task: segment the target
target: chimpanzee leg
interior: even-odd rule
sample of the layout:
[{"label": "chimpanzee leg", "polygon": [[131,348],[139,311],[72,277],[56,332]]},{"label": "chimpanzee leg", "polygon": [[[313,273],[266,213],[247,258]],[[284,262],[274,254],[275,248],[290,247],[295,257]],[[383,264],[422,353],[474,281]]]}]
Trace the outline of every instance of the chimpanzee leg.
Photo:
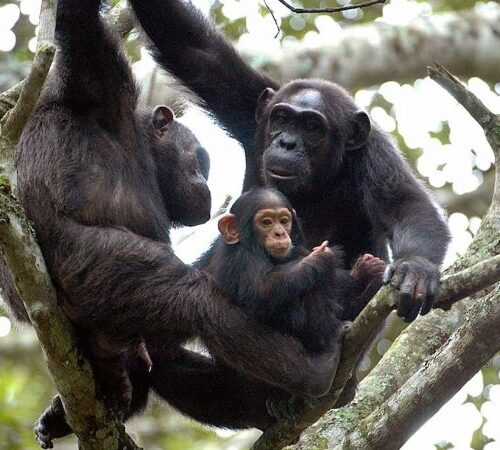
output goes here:
[{"label": "chimpanzee leg", "polygon": [[[137,413],[141,412],[145,407],[147,402],[150,386],[149,375],[147,367],[141,359],[137,358],[135,361],[129,362],[127,375],[126,379],[123,379],[123,372],[118,370],[119,378],[111,376],[106,383],[106,386],[100,385],[100,389],[104,390],[107,398],[110,392],[116,392],[118,399],[126,400],[126,404],[129,405],[127,412],[122,411],[126,419]],[[65,437],[73,432],[70,426],[67,422],[64,408],[59,395],[54,397],[49,405],[36,422],[34,427],[36,439],[42,449],[52,448],[54,439]],[[98,371],[105,370],[110,368],[109,363],[103,363],[99,366]],[[96,367],[93,360],[93,369],[97,379],[101,375],[96,373]],[[117,386],[111,386],[115,380]],[[121,384],[119,380],[123,380],[125,384]],[[123,361],[120,366],[123,368]],[[125,393],[126,397],[122,397]]]},{"label": "chimpanzee leg", "polygon": [[265,429],[276,421],[268,412],[266,402],[272,393],[273,388],[241,376],[234,371],[205,356],[184,349],[180,349],[178,353],[168,358],[158,356],[154,349],[151,354],[153,361],[153,367],[150,376],[153,389],[170,404],[183,413],[203,423],[228,428],[237,429],[253,427]]},{"label": "chimpanzee leg", "polygon": [[[111,359],[92,358],[92,367],[99,391],[104,394],[104,400],[108,408],[110,408],[123,418],[128,414],[129,406],[131,403],[131,387],[128,376],[125,369],[123,358],[118,357]],[[50,404],[42,414],[37,421],[34,428],[36,440],[43,449],[52,448],[54,439],[66,436],[73,432],[69,424],[67,423],[65,411],[60,397],[57,395],[52,400]]]},{"label": "chimpanzee leg", "polygon": [[125,364],[125,357],[118,356],[114,358],[99,358],[95,357],[91,359],[91,364],[100,395],[102,396],[107,407],[113,411],[122,419],[125,417],[129,410],[132,394],[132,390]]}]

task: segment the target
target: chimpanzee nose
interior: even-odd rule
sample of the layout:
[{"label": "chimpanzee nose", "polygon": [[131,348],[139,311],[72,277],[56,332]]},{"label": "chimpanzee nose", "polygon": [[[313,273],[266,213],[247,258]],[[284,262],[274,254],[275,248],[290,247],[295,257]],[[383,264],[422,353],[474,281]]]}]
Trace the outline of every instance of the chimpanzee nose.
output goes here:
[{"label": "chimpanzee nose", "polygon": [[290,136],[282,136],[279,142],[281,147],[287,150],[292,150],[296,147],[296,143],[297,143],[295,138]]}]

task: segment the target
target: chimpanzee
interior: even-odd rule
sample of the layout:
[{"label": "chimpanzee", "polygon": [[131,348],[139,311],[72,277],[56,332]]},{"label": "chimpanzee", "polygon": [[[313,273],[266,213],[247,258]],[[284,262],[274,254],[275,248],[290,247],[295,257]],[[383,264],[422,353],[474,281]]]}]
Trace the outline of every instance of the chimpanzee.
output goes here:
[{"label": "chimpanzee", "polygon": [[[202,271],[187,267],[174,254],[170,246],[169,227],[176,222],[192,225],[209,219],[210,197],[205,180],[199,170],[191,139],[185,140],[169,109],[160,105],[150,113],[137,110],[137,89],[128,64],[115,37],[99,17],[100,0],[58,0],[56,34],[59,48],[55,63],[37,106],[23,132],[17,154],[19,195],[28,217],[32,222],[60,303],[76,327],[106,400],[119,409],[127,405],[109,393],[119,376],[124,387],[131,382],[133,390],[128,416],[144,406],[149,388],[149,373],[136,353],[142,342],[159,357],[159,387],[176,391],[175,405],[189,414],[194,403],[204,412],[209,412],[200,393],[206,386],[196,381],[189,390],[179,373],[187,369],[198,373],[213,366],[213,360],[184,351],[179,345],[187,339],[198,334],[218,361],[224,362],[228,380],[227,389],[240,392],[238,375],[233,375],[231,367],[255,381],[312,396],[324,395],[332,382],[333,352],[326,351],[319,355],[308,355],[298,340],[278,333],[249,318],[219,293],[211,277]],[[53,438],[70,432],[60,400],[57,396],[38,422],[38,442],[49,447]],[[270,423],[269,415],[262,418],[266,399],[258,391],[256,424],[262,427]],[[231,418],[235,427],[241,423]]]},{"label": "chimpanzee", "polygon": [[257,186],[268,185],[274,186],[288,197],[301,220],[308,246],[327,240],[343,247],[348,265],[352,265],[361,254],[370,253],[388,261],[388,243],[392,251],[393,261],[387,268],[384,278],[400,289],[398,312],[407,322],[412,321],[419,313],[426,314],[432,306],[441,264],[449,241],[449,230],[442,215],[401,157],[388,135],[371,122],[367,114],[359,109],[348,94],[334,83],[320,80],[295,80],[283,85],[250,67],[237,53],[221,33],[193,6],[180,0],[130,0],[140,23],[154,45],[152,49],[155,59],[202,99],[206,106],[220,122],[244,147],[246,159],[244,190]]},{"label": "chimpanzee", "polygon": [[361,256],[352,273],[340,268],[342,264],[342,255],[338,248],[332,251],[325,242],[310,252],[305,248],[300,227],[291,204],[278,190],[261,188],[247,191],[233,204],[229,214],[223,216],[218,222],[221,236],[215,247],[215,253],[206,268],[214,277],[223,294],[253,317],[283,332],[297,337],[309,352],[322,352],[333,339],[338,345],[338,357],[346,328],[342,321],[354,319],[369,299],[364,296],[370,283],[382,276],[385,266],[383,261],[370,255]]}]

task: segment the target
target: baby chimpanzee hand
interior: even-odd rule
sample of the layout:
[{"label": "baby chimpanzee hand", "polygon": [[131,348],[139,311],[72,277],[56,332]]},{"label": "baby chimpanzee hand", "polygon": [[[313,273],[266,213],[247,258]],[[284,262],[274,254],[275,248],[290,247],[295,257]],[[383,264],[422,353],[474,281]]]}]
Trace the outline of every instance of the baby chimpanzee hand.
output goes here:
[{"label": "baby chimpanzee hand", "polygon": [[386,266],[385,262],[379,258],[367,253],[358,258],[355,263],[351,271],[351,276],[356,279],[363,283],[368,284],[375,280],[381,280]]},{"label": "baby chimpanzee hand", "polygon": [[311,254],[326,253],[332,253],[332,250],[328,247],[329,243],[329,241],[328,240],[324,240],[320,245],[313,248]]}]

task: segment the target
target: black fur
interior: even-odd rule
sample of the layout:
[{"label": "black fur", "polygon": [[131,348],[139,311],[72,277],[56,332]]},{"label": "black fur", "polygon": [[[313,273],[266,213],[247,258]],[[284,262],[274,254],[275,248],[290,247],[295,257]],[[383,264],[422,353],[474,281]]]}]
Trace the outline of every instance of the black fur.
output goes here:
[{"label": "black fur", "polygon": [[[303,238],[299,225],[288,200],[277,191],[270,189],[253,189],[242,195],[232,206],[230,212],[236,216],[236,223],[240,238],[239,242],[234,245],[227,244],[223,239],[218,239],[210,263],[206,268],[213,276],[222,293],[250,315],[284,333],[297,337],[309,352],[322,352],[334,338],[341,342],[341,320],[344,316],[344,303],[348,306],[354,302],[355,292],[363,292],[367,286],[355,288],[355,280],[344,270],[338,268],[342,263],[341,253],[337,248],[332,252],[318,254],[304,262],[304,259],[309,253],[303,245]],[[292,250],[286,258],[278,259],[274,258],[267,253],[254,227],[254,215],[272,200],[273,206],[288,208],[292,215]],[[348,287],[342,277],[344,271],[349,278]]]},{"label": "black fur", "polygon": [[[325,239],[340,245],[345,249],[347,263],[352,265],[359,255],[368,252],[388,261],[387,244],[391,246],[394,262],[387,273],[392,275],[386,279],[401,289],[398,313],[410,322],[420,312],[425,315],[431,307],[441,264],[449,241],[449,233],[446,223],[425,190],[408,168],[390,138],[376,126],[370,124],[365,113],[359,112],[351,97],[340,87],[331,82],[319,80],[297,80],[283,85],[263,74],[257,72],[244,62],[231,45],[197,9],[181,0],[131,0],[138,19],[154,45],[152,51],[157,61],[198,95],[217,119],[244,147],[247,165],[244,189],[270,183],[287,195],[302,221],[307,246],[315,245]],[[309,110],[322,113],[326,120],[326,138],[318,145],[305,142],[304,135],[296,126],[290,129],[298,142],[290,148],[279,141],[286,129],[280,128],[276,137],[269,129],[271,109],[279,102],[295,108],[309,102]],[[269,175],[270,168],[299,175],[292,181],[281,181]],[[318,96],[314,103],[306,101],[310,92]],[[420,295],[415,294],[417,285]]]},{"label": "black fur", "polygon": [[[58,0],[56,35],[59,48],[54,66],[35,111],[29,119],[20,141],[17,157],[20,197],[28,217],[32,221],[61,305],[76,326],[102,392],[109,405],[128,416],[141,409],[146,402],[150,384],[175,406],[204,420],[206,410],[216,409],[207,422],[236,427],[252,425],[265,427],[273,420],[265,412],[265,391],[255,389],[253,385],[233,374],[233,368],[253,379],[294,392],[318,396],[329,388],[332,361],[329,354],[308,358],[299,342],[270,330],[247,318],[238,308],[229,304],[218,292],[210,276],[184,265],[172,252],[169,240],[169,229],[172,223],[195,224],[209,219],[210,197],[202,172],[208,172],[207,162],[190,132],[176,122],[168,123],[168,111],[141,112],[137,110],[137,90],[128,64],[115,37],[99,17],[99,0]],[[218,409],[212,402],[211,372],[228,391],[248,390],[248,409],[254,417]],[[43,446],[51,446],[51,438],[68,433],[68,426],[57,398],[38,421],[36,432]],[[220,369],[212,360],[182,350],[179,344],[196,335],[200,336],[217,359],[223,360],[227,367]],[[144,340],[155,361],[151,375],[137,354],[138,345]],[[235,397],[227,400],[236,408],[242,404]],[[190,385],[197,388],[186,392],[182,387]],[[194,373],[193,381],[184,375]]]}]

